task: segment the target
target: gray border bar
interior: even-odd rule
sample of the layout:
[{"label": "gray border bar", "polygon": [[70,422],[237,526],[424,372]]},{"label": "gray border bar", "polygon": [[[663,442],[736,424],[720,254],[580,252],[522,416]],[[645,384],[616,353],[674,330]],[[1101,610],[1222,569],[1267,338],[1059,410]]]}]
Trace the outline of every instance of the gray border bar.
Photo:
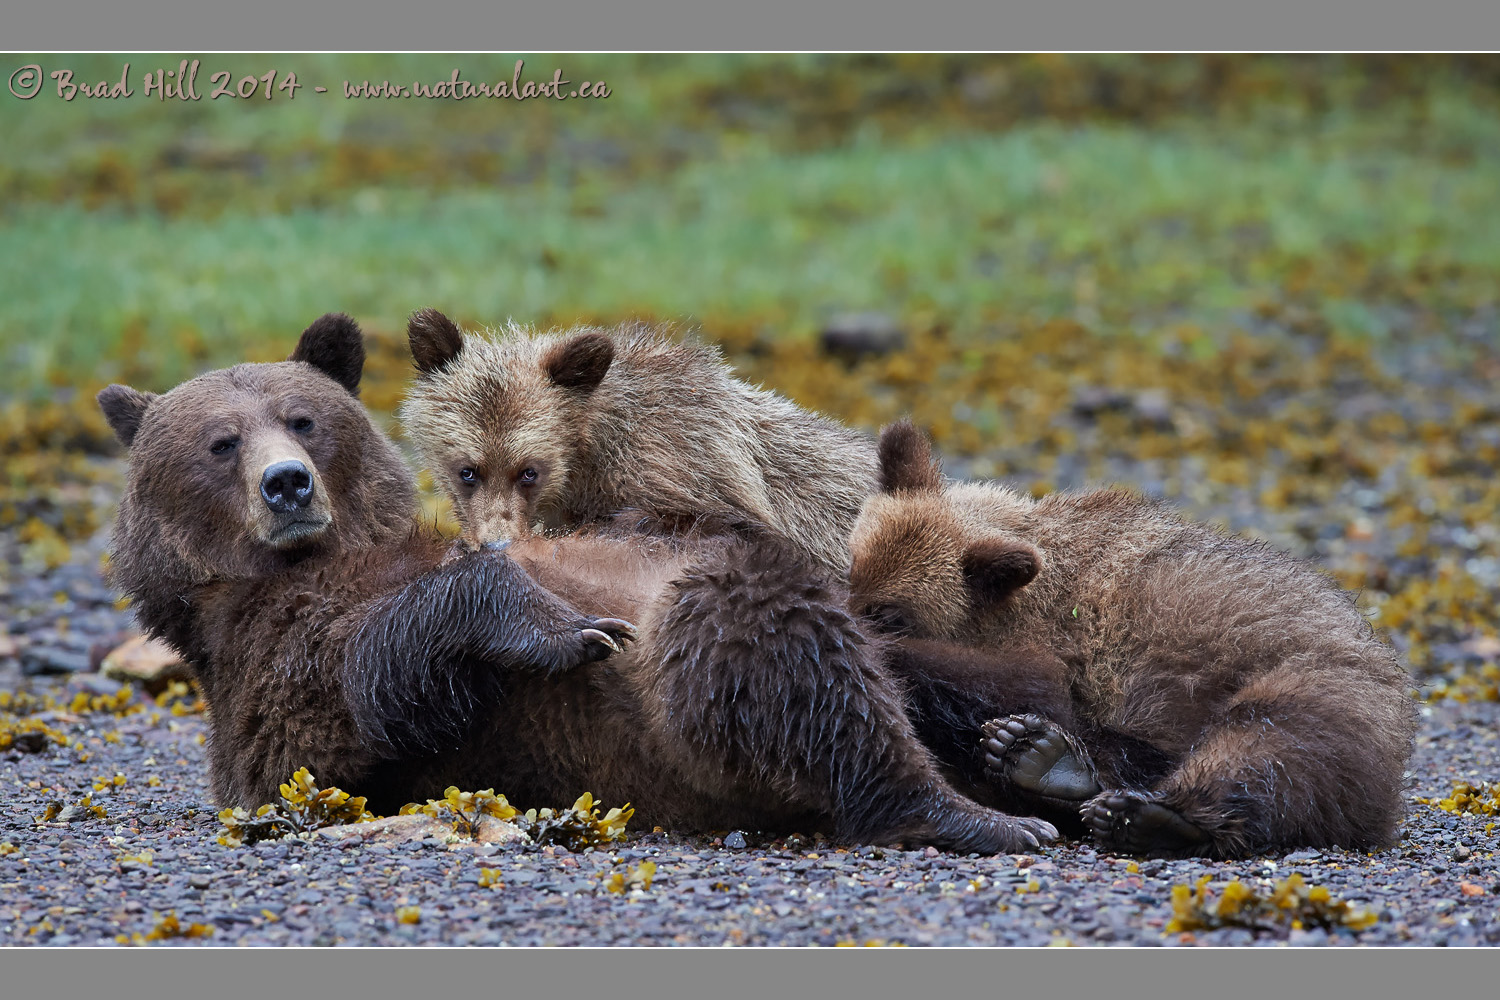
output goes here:
[{"label": "gray border bar", "polygon": [[1454,0],[1378,4],[1365,0],[1034,0],[979,4],[971,0],[925,0],[915,3],[844,0],[733,0],[710,6],[702,0],[569,0],[500,4],[475,0],[427,0],[395,6],[278,0],[215,6],[192,0],[148,0],[130,3],[68,0],[39,1],[14,4],[5,14],[4,44],[8,50],[71,51],[492,51],[885,51],[889,50],[1030,51],[1364,51],[1493,50],[1500,45],[1500,5]]}]

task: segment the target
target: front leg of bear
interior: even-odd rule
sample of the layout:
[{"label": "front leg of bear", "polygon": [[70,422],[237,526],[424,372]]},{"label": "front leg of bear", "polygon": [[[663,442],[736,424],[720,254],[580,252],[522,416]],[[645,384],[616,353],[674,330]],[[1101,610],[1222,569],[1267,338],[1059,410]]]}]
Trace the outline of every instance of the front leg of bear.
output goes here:
[{"label": "front leg of bear", "polygon": [[510,672],[554,674],[605,658],[636,638],[635,626],[623,620],[585,616],[541,586],[502,551],[490,549],[451,559],[397,590],[371,602],[356,616],[345,649],[346,690],[355,716],[364,734],[400,752],[439,750],[455,746],[481,709],[498,701]]}]

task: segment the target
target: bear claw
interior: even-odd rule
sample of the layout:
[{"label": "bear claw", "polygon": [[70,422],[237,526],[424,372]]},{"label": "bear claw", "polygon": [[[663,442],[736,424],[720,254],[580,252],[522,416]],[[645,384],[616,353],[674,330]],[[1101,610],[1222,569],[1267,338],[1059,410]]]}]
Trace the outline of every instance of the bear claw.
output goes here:
[{"label": "bear claw", "polygon": [[1046,821],[1034,818],[1024,818],[1017,821],[1022,837],[1033,847],[1040,847],[1043,841],[1056,841],[1059,835],[1056,827]]},{"label": "bear claw", "polygon": [[1028,714],[993,720],[982,727],[984,737],[980,745],[986,771],[992,779],[1046,798],[1067,802],[1082,802],[1102,792],[1092,760],[1082,745],[1073,737],[1055,724],[1037,715]]},{"label": "bear claw", "polygon": [[587,628],[581,631],[582,638],[588,642],[596,642],[604,645],[616,653],[623,652],[622,647],[608,634],[597,629]]},{"label": "bear claw", "polygon": [[1208,839],[1204,831],[1149,794],[1126,790],[1111,790],[1100,794],[1085,805],[1080,814],[1100,845],[1133,853],[1186,853],[1201,847]]},{"label": "bear claw", "polygon": [[623,644],[635,641],[639,635],[634,624],[622,619],[612,618],[591,619],[589,626],[580,630],[580,638],[586,643],[595,643],[603,646],[614,653],[623,653]]},{"label": "bear claw", "polygon": [[594,620],[593,625],[594,629],[607,629],[614,633],[614,638],[624,641],[635,641],[638,637],[636,626],[632,623],[622,619],[614,618],[600,618]]}]

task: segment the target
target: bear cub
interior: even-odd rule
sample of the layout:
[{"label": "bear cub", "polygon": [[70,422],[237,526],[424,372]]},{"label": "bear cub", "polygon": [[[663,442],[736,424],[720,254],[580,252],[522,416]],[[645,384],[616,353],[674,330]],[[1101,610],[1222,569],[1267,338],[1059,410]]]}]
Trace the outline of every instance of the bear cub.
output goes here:
[{"label": "bear cub", "polygon": [[[852,535],[852,607],[904,641],[950,643],[964,651],[942,672],[915,671],[912,684],[949,692],[946,726],[973,734],[977,748],[958,750],[950,738],[949,763],[1007,799],[1029,801],[1043,814],[1063,819],[1072,811],[1109,848],[1134,852],[1238,857],[1294,846],[1380,847],[1392,843],[1404,813],[1403,774],[1419,721],[1406,674],[1343,589],[1308,565],[1264,545],[1182,520],[1163,505],[1119,489],[1055,493],[1036,500],[994,483],[945,484],[925,436],[904,420],[881,434],[882,491],[867,501]],[[1011,663],[1042,709],[987,719],[985,704],[1005,705]]]},{"label": "bear cub", "polygon": [[701,520],[767,531],[787,540],[821,566],[841,574],[848,568],[848,537],[863,500],[876,489],[875,445],[866,436],[737,379],[715,348],[642,324],[541,334],[514,325],[486,336],[464,335],[449,318],[432,308],[412,315],[407,332],[418,373],[399,416],[422,461],[450,496],[467,538],[479,544],[519,538],[538,530],[568,529],[633,509],[655,519]]}]

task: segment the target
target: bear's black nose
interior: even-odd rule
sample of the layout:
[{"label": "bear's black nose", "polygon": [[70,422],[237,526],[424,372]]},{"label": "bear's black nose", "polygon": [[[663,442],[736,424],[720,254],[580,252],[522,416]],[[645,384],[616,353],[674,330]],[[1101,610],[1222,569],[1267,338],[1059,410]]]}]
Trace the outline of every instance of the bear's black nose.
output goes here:
[{"label": "bear's black nose", "polygon": [[307,505],[313,497],[314,489],[312,476],[304,464],[295,460],[287,460],[270,465],[264,470],[260,488],[263,499],[270,510],[278,514],[289,513]]}]

